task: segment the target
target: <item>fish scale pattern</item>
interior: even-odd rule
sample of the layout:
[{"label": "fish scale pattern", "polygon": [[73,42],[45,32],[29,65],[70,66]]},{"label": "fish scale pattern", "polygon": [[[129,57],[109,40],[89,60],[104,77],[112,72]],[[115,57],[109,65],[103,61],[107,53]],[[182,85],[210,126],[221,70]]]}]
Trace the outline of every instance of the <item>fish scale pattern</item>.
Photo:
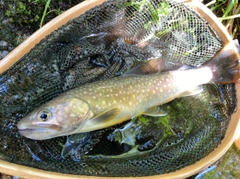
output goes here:
[{"label": "fish scale pattern", "polygon": [[198,66],[212,58],[223,45],[221,39],[215,34],[210,25],[193,10],[185,5],[169,0],[109,0],[74,19],[50,34],[38,44],[12,67],[0,76],[0,159],[23,165],[50,171],[73,174],[84,175],[111,176],[144,176],[161,174],[171,172],[192,164],[210,153],[218,146],[225,134],[231,115],[235,108],[236,102],[235,85],[205,85],[203,92],[199,95],[177,99],[162,106],[168,112],[167,116],[158,118],[141,116],[133,121],[122,124],[105,129],[74,137],[69,154],[63,157],[62,153],[67,137],[62,137],[41,141],[30,140],[19,135],[16,125],[20,119],[35,108],[68,90],[91,82],[113,77],[122,74],[138,64],[152,58],[160,58],[167,62]]}]

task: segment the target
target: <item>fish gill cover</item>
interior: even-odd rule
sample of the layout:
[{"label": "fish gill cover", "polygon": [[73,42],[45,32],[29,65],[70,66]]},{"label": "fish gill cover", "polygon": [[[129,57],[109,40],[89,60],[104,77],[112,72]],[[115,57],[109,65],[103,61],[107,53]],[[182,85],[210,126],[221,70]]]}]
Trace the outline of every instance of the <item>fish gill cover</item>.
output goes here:
[{"label": "fish gill cover", "polygon": [[194,66],[198,66],[209,60],[223,46],[220,38],[215,34],[210,25],[191,9],[182,4],[171,1],[153,0],[109,0],[68,23],[52,33],[44,39],[10,69],[0,76],[0,99],[1,103],[0,130],[0,159],[23,165],[51,171],[74,174],[106,176],[140,176],[153,175],[171,172],[194,163],[214,150],[224,137],[227,126],[236,104],[235,85],[204,85],[204,91],[198,95],[180,98],[162,106],[169,114],[162,117],[149,117],[141,116],[129,122],[98,131],[70,136],[66,144],[66,137],[62,137],[41,141],[30,140],[19,135],[16,125],[19,120],[35,108],[64,92],[87,83],[113,77],[122,74],[138,64],[152,58],[160,58],[166,61]]}]

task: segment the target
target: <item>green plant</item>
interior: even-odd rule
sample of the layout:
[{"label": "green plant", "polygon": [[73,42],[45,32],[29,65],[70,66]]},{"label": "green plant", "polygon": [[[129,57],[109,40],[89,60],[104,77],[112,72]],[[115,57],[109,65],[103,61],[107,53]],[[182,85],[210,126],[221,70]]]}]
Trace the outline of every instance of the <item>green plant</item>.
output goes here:
[{"label": "green plant", "polygon": [[53,9],[49,11],[47,11],[50,7],[51,0],[47,0],[47,2],[46,2],[44,10],[42,16],[40,24],[40,27],[42,27],[44,20],[46,16],[47,15],[51,13],[55,13],[54,12],[58,15],[62,13],[63,12],[59,9],[61,8],[55,9]]},{"label": "green plant", "polygon": [[206,1],[204,2],[210,4],[209,7],[219,18],[219,19],[224,25],[230,34],[233,38],[238,38],[240,35],[240,30],[239,32],[240,26],[240,6],[238,2],[238,0],[218,0],[214,1]]}]

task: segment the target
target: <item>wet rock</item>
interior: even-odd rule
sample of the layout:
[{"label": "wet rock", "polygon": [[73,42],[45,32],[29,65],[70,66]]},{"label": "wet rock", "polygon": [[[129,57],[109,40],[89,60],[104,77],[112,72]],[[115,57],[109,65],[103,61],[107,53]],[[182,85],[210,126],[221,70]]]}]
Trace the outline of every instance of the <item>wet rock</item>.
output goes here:
[{"label": "wet rock", "polygon": [[1,51],[0,52],[0,59],[4,58],[9,52],[5,50]]},{"label": "wet rock", "polygon": [[5,41],[1,40],[0,43],[0,47],[4,47],[8,46],[8,43]]}]

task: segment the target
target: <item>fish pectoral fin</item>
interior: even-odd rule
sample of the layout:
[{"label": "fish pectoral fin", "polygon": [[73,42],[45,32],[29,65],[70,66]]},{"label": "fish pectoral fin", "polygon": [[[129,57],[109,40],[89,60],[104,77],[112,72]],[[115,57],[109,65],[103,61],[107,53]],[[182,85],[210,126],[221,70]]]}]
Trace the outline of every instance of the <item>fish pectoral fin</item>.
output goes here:
[{"label": "fish pectoral fin", "polygon": [[160,116],[166,116],[168,113],[162,109],[160,108],[162,107],[157,106],[155,107],[150,108],[142,114],[155,117]]},{"label": "fish pectoral fin", "polygon": [[203,90],[203,88],[199,86],[195,86],[195,87],[189,90],[184,92],[180,97],[183,97],[196,95],[202,92]]},{"label": "fish pectoral fin", "polygon": [[120,109],[116,108],[112,108],[112,109],[105,111],[101,113],[96,116],[95,116],[91,119],[89,119],[93,122],[99,123],[104,122],[108,122],[112,120],[120,113]]},{"label": "fish pectoral fin", "polygon": [[114,125],[120,122],[113,119],[120,113],[120,109],[118,108],[112,108],[112,109],[104,111],[90,119],[86,121],[86,122],[83,127],[83,131],[86,132],[101,129],[109,127]]}]

